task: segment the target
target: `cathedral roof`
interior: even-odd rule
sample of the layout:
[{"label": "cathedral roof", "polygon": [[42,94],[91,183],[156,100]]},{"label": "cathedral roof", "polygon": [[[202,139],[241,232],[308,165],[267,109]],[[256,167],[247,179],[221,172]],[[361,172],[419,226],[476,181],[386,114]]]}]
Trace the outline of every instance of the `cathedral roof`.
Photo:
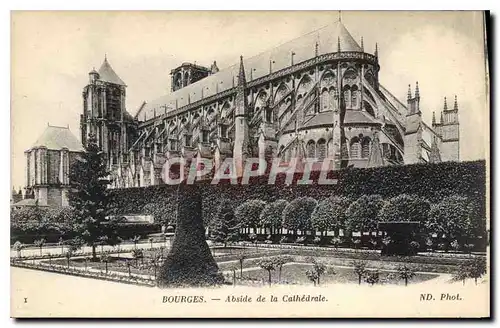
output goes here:
[{"label": "cathedral roof", "polygon": [[84,149],[81,143],[71,131],[66,127],[51,126],[49,125],[38,139],[32,146],[31,148],[45,147],[52,150],[60,150],[66,148],[70,151],[79,152],[84,150]]},{"label": "cathedral roof", "polygon": [[[340,20],[334,23],[275,47],[255,56],[242,59],[247,82],[270,74],[270,71],[275,72],[290,66],[292,51],[294,54],[293,58],[295,64],[308,60],[322,54],[338,52],[339,41],[341,51],[356,51],[361,52],[363,51]],[[154,110],[159,113],[167,112],[186,105],[190,102],[194,102],[212,95],[236,87],[239,73],[240,64],[239,60],[235,65],[222,69],[218,72],[178,90],[148,102],[135,115],[142,119],[145,115],[147,119],[152,118]]]},{"label": "cathedral roof", "polygon": [[125,84],[115,72],[107,60],[106,56],[104,60],[104,61],[100,68],[98,72],[99,74],[99,80],[119,85],[121,85],[125,86]]}]

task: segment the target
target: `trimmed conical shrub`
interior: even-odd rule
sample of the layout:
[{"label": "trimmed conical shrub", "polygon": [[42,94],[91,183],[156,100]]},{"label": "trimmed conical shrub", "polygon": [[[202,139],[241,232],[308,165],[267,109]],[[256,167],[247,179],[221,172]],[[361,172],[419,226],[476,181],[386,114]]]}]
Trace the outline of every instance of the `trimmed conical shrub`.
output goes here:
[{"label": "trimmed conical shrub", "polygon": [[202,213],[202,198],[200,188],[196,185],[180,184],[178,190],[178,199],[177,226],[172,247],[163,264],[160,270],[157,281],[159,287],[179,287],[202,286],[217,285],[223,283],[223,276],[218,271],[218,267],[214,259],[206,242]]}]

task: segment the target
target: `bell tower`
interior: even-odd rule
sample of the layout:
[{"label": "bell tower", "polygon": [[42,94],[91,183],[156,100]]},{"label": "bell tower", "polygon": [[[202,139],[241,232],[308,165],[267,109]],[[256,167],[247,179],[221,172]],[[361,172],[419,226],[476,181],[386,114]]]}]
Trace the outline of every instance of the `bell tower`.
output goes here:
[{"label": "bell tower", "polygon": [[83,101],[83,113],[80,120],[81,134],[82,143],[85,145],[90,135],[94,135],[100,148],[105,154],[109,165],[118,164],[122,156],[127,150],[127,140],[126,125],[124,119],[126,112],[125,107],[126,85],[113,70],[106,57],[99,70],[93,69],[89,74],[89,82],[83,89],[82,95]]}]

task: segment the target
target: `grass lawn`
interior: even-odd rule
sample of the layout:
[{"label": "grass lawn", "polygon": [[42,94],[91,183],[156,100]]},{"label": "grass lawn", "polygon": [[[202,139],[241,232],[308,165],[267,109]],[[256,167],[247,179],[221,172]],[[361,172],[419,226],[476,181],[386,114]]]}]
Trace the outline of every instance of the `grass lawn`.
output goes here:
[{"label": "grass lawn", "polygon": [[[304,284],[312,284],[312,282],[307,278],[305,273],[308,269],[312,269],[312,265],[304,264],[294,264],[284,265],[282,272],[281,280],[289,283]],[[330,267],[335,270],[336,274],[326,274],[321,277],[320,283],[358,283],[358,277],[351,268]],[[243,277],[268,281],[268,271],[258,268],[243,271]],[[386,284],[404,285],[404,280],[399,279],[396,272],[380,271],[380,281],[385,281],[390,273],[394,277],[387,280]],[[418,283],[436,278],[440,275],[430,273],[428,274],[416,274],[415,277],[408,283]],[[277,284],[279,272],[277,270],[272,272],[272,282]],[[363,284],[367,283],[363,280]]]}]

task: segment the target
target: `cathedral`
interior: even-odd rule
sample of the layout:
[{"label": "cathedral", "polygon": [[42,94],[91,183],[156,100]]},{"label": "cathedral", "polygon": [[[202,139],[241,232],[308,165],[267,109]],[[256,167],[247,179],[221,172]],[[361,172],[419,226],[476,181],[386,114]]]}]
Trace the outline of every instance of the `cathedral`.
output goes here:
[{"label": "cathedral", "polygon": [[227,158],[232,158],[238,166],[243,164],[247,158],[278,159],[286,166],[293,158],[331,159],[335,169],[348,167],[365,168],[392,165],[459,160],[459,126],[457,97],[449,108],[446,99],[438,121],[434,113],[431,125],[423,123],[418,82],[409,87],[406,101],[400,101],[378,81],[380,68],[376,43],[372,53],[366,51],[362,38],[358,44],[340,20],[331,25],[288,42],[251,58],[240,57],[239,64],[220,70],[215,61],[209,68],[187,62],[171,71],[171,92],[156,99],[144,101],[133,117],[125,107],[127,87],[105,58],[99,70],[90,71],[88,84],[83,88],[83,113],[81,117],[81,136],[83,144],[93,134],[106,157],[112,174],[114,188],[140,187],[165,183],[170,177],[162,173],[165,164],[179,158],[191,161],[210,160],[216,168]]}]

